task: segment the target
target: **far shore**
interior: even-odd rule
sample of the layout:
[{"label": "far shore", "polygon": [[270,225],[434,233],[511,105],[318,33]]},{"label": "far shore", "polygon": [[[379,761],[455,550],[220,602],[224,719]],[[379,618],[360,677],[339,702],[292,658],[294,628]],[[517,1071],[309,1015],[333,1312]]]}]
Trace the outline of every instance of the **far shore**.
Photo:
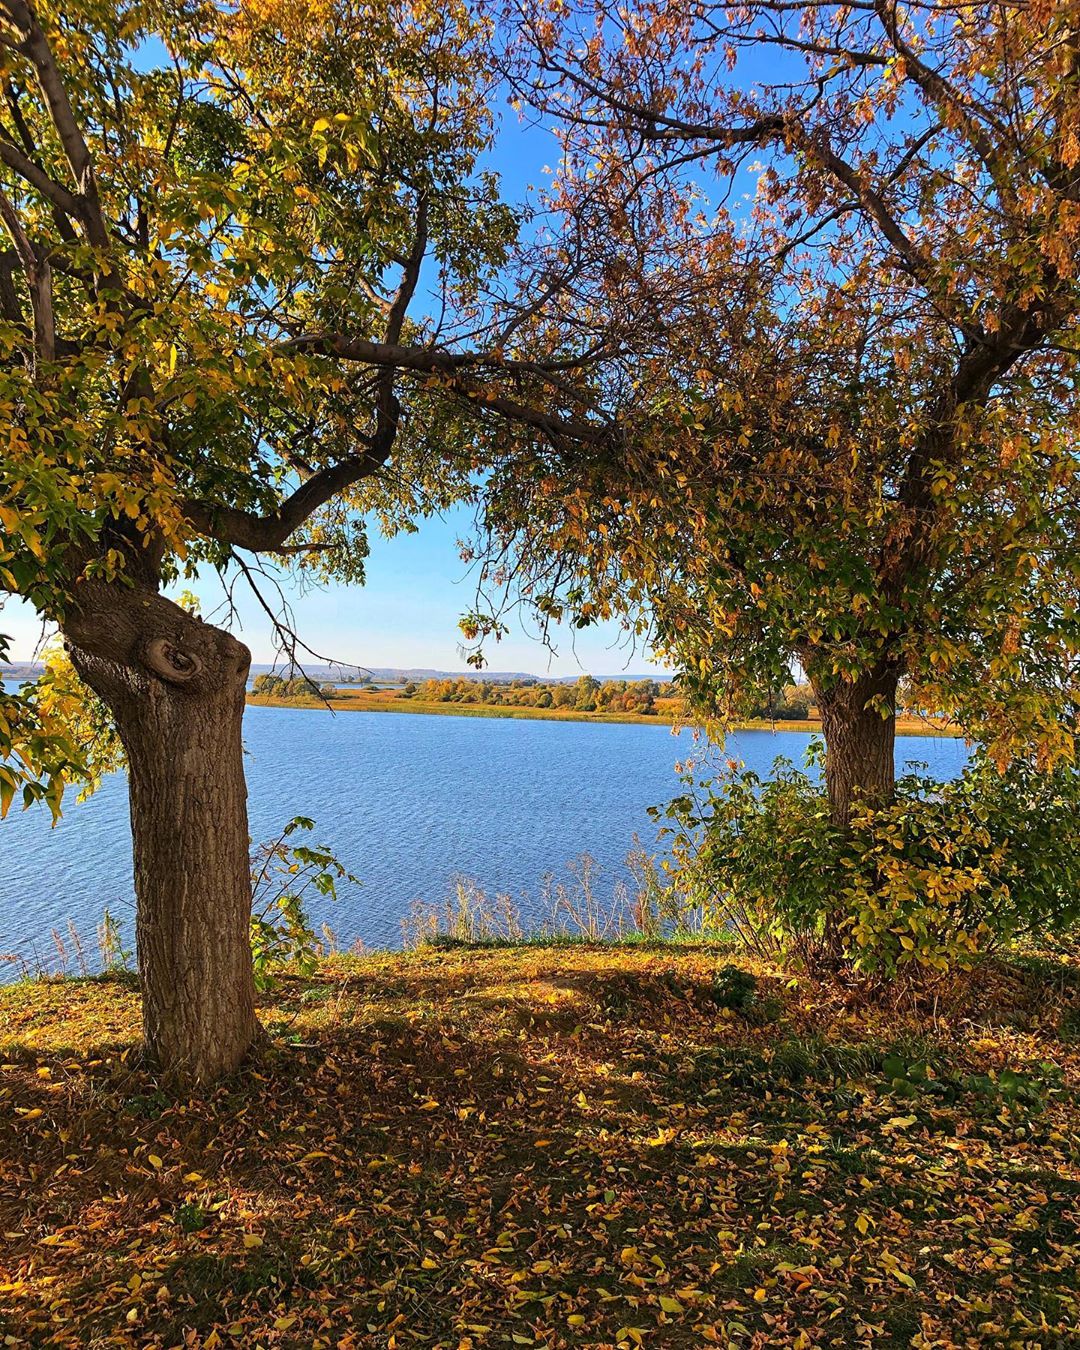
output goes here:
[{"label": "far shore", "polygon": [[[380,712],[469,717],[668,726],[693,726],[666,708],[649,715],[621,712],[587,712],[569,709],[496,706],[420,700],[403,696],[395,689],[375,691],[350,690],[329,699],[329,707],[336,712]],[[927,736],[960,738],[960,731],[944,724],[917,717],[897,717],[896,729],[897,736]],[[764,719],[754,719],[732,724],[731,731],[760,730],[806,732],[821,732],[821,723],[817,719],[772,721]],[[254,706],[317,710],[327,708],[327,703],[317,698],[288,699],[249,694],[246,702]]]}]

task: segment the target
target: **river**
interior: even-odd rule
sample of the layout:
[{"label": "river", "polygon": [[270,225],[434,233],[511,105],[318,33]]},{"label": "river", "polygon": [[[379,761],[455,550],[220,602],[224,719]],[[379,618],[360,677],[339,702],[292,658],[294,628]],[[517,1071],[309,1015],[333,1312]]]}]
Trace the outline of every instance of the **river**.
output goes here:
[{"label": "river", "polygon": [[[362,884],[343,886],[336,901],[312,905],[315,919],[330,923],[342,945],[401,946],[401,922],[415,899],[441,904],[457,877],[469,877],[490,893],[510,893],[528,917],[546,872],[565,879],[569,862],[588,852],[601,867],[600,893],[610,897],[635,837],[655,849],[656,827],[646,812],[681,791],[675,765],[698,751],[691,734],[660,726],[353,712],[332,715],[324,710],[248,707],[244,721],[251,832],[256,843],[271,837],[294,815],[310,816],[318,824],[312,839],[329,844]],[[60,825],[50,828],[47,810],[13,811],[0,825],[0,857],[6,902],[0,915],[0,953],[21,952],[53,962],[52,930],[73,923],[96,960],[95,929],[106,906],[122,922],[130,944],[133,927],[130,848],[125,777],[115,774],[84,804],[69,793]],[[801,762],[809,739],[805,733],[748,731],[730,737],[725,753],[763,774],[779,754]],[[968,754],[963,742],[951,738],[905,737],[897,739],[897,763],[924,762],[937,778],[951,778],[961,770]]]}]

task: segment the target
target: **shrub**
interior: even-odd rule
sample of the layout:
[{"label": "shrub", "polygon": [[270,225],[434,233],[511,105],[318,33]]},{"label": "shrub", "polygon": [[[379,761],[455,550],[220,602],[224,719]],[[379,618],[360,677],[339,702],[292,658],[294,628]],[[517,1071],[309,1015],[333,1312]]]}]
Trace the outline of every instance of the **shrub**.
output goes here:
[{"label": "shrub", "polygon": [[324,949],[311,925],[304,902],[311,891],[334,900],[339,881],[358,882],[325,845],[311,847],[291,841],[297,830],[312,831],[315,822],[300,816],[290,821],[276,840],[260,847],[252,857],[253,901],[251,923],[251,944],[256,987],[264,991],[273,987],[276,972],[287,967],[302,975],[311,975]]},{"label": "shrub", "polygon": [[256,695],[279,696],[287,683],[279,676],[273,673],[264,672],[256,675],[252,682],[252,690]]},{"label": "shrub", "polygon": [[1063,931],[1080,917],[1080,772],[1071,766],[1044,773],[1027,761],[1017,761],[1004,772],[977,755],[957,780],[947,784],[913,774],[900,780],[894,801],[884,806],[858,804],[846,833],[831,824],[825,793],[815,777],[779,760],[769,781],[731,765],[728,775],[672,802],[666,813],[675,823],[674,851],[681,883],[694,889],[718,919],[759,945],[794,951],[810,961],[821,955],[826,923],[838,934],[847,958],[860,970],[890,975],[912,965],[938,970],[970,966],[977,955],[1027,934],[1046,935]]},{"label": "shrub", "polygon": [[731,1011],[742,1012],[748,1010],[757,998],[757,980],[753,974],[738,967],[727,965],[716,971],[714,978],[713,996],[718,1006]]}]

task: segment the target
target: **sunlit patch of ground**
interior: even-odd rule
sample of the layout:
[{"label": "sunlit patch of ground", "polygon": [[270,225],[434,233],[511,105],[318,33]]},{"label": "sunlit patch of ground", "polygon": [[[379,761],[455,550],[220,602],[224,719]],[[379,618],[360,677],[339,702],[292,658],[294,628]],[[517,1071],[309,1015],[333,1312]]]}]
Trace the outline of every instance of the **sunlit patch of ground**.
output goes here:
[{"label": "sunlit patch of ground", "polygon": [[261,1012],[275,1045],[251,1071],[201,1098],[172,1103],[139,1061],[137,992],[125,981],[72,981],[0,989],[0,1323],[10,1345],[491,1347],[516,1346],[1052,1346],[1077,1344],[1080,1187],[1080,974],[1064,963],[993,968],[916,1002],[784,980],[758,969],[755,983],[721,971],[731,958],[705,949],[535,947],[337,959],[312,980],[287,979]]}]

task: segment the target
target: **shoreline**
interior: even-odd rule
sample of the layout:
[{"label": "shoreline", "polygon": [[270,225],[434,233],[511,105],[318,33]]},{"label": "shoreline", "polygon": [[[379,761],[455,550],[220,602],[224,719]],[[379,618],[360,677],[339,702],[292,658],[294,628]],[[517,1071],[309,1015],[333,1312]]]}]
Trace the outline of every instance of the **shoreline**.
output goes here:
[{"label": "shoreline", "polygon": [[[418,715],[472,717],[523,720],[567,721],[598,724],[649,725],[669,727],[691,726],[663,711],[648,715],[629,713],[592,713],[575,710],[423,702],[408,698],[357,693],[343,698],[330,698],[328,707],[335,712],[413,713]],[[730,731],[821,732],[821,722],[813,720],[770,721],[763,719],[751,719],[731,725]],[[961,732],[915,718],[897,718],[896,736],[962,739]],[[289,700],[248,693],[246,701],[249,706],[325,711],[328,705],[316,699]]]}]

